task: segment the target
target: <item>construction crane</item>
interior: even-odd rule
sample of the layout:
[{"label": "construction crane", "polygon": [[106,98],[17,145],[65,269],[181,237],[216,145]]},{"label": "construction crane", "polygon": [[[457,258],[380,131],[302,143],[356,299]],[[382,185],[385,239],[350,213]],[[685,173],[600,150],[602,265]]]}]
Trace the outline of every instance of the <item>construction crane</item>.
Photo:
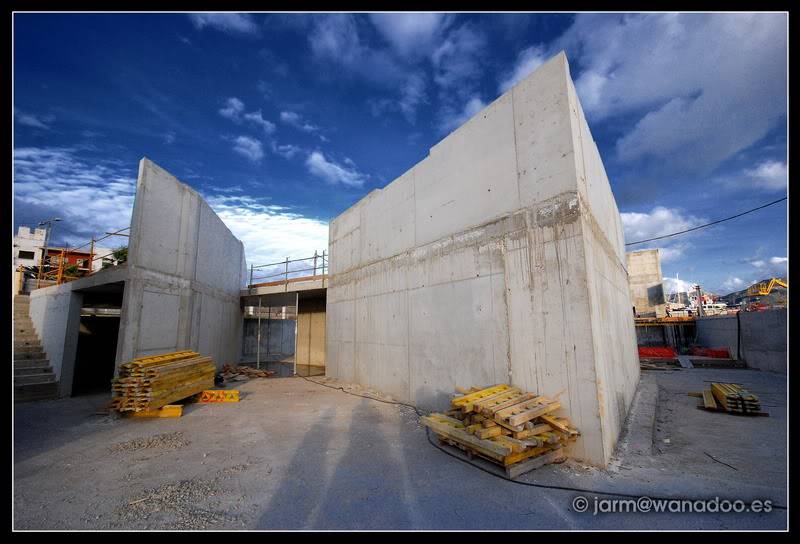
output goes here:
[{"label": "construction crane", "polygon": [[776,285],[784,288],[788,288],[788,283],[778,278],[773,278],[768,282],[762,282],[751,285],[747,291],[748,296],[766,296],[770,294],[772,290]]}]

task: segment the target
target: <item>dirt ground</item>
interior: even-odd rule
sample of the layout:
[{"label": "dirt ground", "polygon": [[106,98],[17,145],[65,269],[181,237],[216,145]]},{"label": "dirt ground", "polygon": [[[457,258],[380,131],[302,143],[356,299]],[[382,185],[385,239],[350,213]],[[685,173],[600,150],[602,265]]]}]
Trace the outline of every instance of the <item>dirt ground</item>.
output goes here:
[{"label": "dirt ground", "polygon": [[[783,529],[787,525],[786,506],[786,376],[747,370],[693,369],[645,372],[615,459],[605,471],[570,462],[542,468],[519,478],[526,482],[584,489],[589,491],[537,488],[504,481],[448,456],[430,444],[412,409],[360,398],[295,377],[258,379],[236,385],[242,393],[241,403],[188,405],[180,419],[120,419],[97,413],[109,399],[105,394],[15,405],[14,421],[14,529],[580,529]],[[713,513],[592,513],[594,500],[612,498],[597,491],[686,499],[768,499],[776,506],[771,512]],[[707,381],[740,382],[760,396],[770,417],[744,417],[701,411],[687,392],[701,390]],[[576,512],[572,502],[579,495],[590,501],[588,512]]]}]

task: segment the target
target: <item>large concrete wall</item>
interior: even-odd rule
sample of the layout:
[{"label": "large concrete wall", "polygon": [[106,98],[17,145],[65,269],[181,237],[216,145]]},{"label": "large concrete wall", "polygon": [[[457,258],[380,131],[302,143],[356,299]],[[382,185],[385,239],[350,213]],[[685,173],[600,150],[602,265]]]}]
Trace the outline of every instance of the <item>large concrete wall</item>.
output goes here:
[{"label": "large concrete wall", "polygon": [[659,249],[650,249],[631,252],[627,253],[627,260],[631,298],[637,315],[644,317],[664,317],[666,313],[666,305],[660,261]]},{"label": "large concrete wall", "polygon": [[199,194],[144,157],[140,165],[130,233],[127,263],[69,283],[36,290],[31,293],[31,317],[59,381],[62,395],[70,395],[83,290],[110,283],[125,283],[115,366],[137,357],[186,349],[191,349],[212,357],[218,366],[238,362],[241,353],[243,317],[240,302],[240,294],[246,283],[246,265],[243,245],[229,230]]},{"label": "large concrete wall", "polygon": [[126,285],[121,316],[121,335],[117,353],[117,364],[136,357],[184,349],[191,349],[212,357],[218,366],[238,361],[241,346],[242,314],[240,303],[240,291],[246,284],[246,267],[243,244],[236,238],[198,193],[149,160],[144,157],[140,162],[136,197],[133,210],[128,258],[130,277]]},{"label": "large concrete wall", "polygon": [[787,371],[787,313],[785,309],[775,309],[758,312],[741,312],[736,316],[701,317],[696,319],[697,333],[697,344],[706,347],[728,347],[733,358],[737,358],[737,353],[746,363],[748,367],[766,371],[783,373]]},{"label": "large concrete wall", "polygon": [[454,387],[508,383],[549,396],[559,396],[563,410],[583,432],[572,456],[603,466],[609,459],[638,382],[639,369],[620,217],[597,149],[588,128],[562,52],[432,148],[429,156],[383,189],[374,191],[331,222],[327,327],[327,375],[371,386],[426,408],[444,408]]}]

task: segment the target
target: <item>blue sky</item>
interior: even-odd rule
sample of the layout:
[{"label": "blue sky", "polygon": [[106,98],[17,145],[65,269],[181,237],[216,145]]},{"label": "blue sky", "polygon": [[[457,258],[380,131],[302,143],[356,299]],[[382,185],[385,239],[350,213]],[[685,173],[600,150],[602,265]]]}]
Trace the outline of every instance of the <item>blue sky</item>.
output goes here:
[{"label": "blue sky", "polygon": [[[56,243],[74,243],[129,224],[139,158],[147,156],[202,193],[245,246],[249,264],[306,256],[327,246],[327,222],[371,191],[387,184],[425,157],[430,147],[558,51],[565,50],[593,136],[598,144],[630,242],[661,235],[730,215],[785,196],[787,190],[786,115],[787,57],[786,16],[782,14],[224,14],[15,14],[14,19],[14,66],[15,228],[57,215],[64,219],[54,230]],[[725,293],[772,275],[787,273],[787,208],[781,204],[724,224],[636,249],[660,247],[668,290],[697,281],[710,291]]]}]

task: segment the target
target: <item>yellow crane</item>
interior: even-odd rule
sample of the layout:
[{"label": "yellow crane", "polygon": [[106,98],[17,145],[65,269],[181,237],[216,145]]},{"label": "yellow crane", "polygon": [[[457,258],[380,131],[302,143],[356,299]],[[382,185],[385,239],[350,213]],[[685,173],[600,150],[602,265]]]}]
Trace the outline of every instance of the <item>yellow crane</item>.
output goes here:
[{"label": "yellow crane", "polygon": [[772,290],[776,285],[781,287],[788,288],[788,283],[778,278],[773,278],[768,282],[762,282],[754,284],[748,287],[747,294],[750,296],[766,296],[770,294]]}]

